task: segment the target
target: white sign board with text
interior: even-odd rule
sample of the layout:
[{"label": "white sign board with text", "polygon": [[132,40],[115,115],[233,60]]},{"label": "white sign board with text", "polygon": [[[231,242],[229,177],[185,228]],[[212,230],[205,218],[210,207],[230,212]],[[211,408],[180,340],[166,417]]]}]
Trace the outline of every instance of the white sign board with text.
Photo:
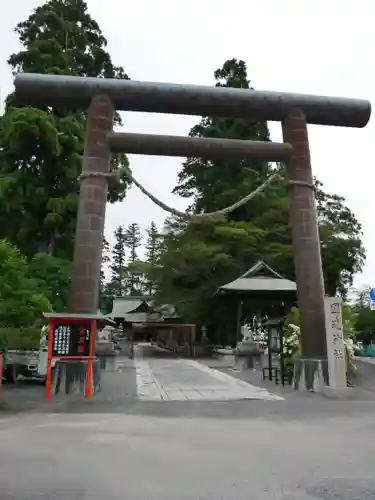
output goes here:
[{"label": "white sign board with text", "polygon": [[342,315],[342,299],[335,297],[325,297],[324,301],[325,311],[326,338],[327,342],[327,351],[329,378],[329,386],[335,389],[347,389],[346,365],[344,339]]}]

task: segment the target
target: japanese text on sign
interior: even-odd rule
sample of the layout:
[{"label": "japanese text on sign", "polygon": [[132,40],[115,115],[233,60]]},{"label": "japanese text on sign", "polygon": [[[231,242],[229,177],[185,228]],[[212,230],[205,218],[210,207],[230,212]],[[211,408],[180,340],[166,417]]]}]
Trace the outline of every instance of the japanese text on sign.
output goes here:
[{"label": "japanese text on sign", "polygon": [[339,389],[346,389],[346,374],[345,351],[343,328],[341,304],[341,299],[336,297],[325,297],[325,319],[327,346],[328,367],[329,375],[329,385],[334,388]]},{"label": "japanese text on sign", "polygon": [[89,341],[90,334],[90,330],[86,328],[82,327],[81,326],[78,330],[77,343],[77,350],[78,354],[84,355],[86,345]]},{"label": "japanese text on sign", "polygon": [[56,325],[54,329],[53,342],[53,356],[67,356],[69,353],[71,330],[70,325]]},{"label": "japanese text on sign", "polygon": [[52,349],[52,356],[57,357],[86,357],[90,356],[90,324],[80,324],[75,323],[71,324],[56,324],[53,330]]},{"label": "japanese text on sign", "polygon": [[331,320],[332,338],[332,342],[335,346],[333,350],[333,354],[336,359],[344,359],[344,354],[342,349],[340,349],[340,344],[343,338],[343,334],[341,312],[341,308],[339,303],[334,303],[330,306]]}]

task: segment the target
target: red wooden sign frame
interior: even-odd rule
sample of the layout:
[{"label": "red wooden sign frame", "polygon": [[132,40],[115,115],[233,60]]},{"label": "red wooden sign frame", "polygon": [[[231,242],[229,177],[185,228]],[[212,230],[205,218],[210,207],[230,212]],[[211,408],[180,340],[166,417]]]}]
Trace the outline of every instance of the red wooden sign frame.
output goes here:
[{"label": "red wooden sign frame", "polygon": [[[60,316],[58,317],[53,317],[49,318],[48,339],[48,354],[47,363],[46,386],[46,391],[45,398],[47,401],[51,400],[52,378],[52,361],[53,357],[58,359],[75,360],[87,360],[87,365],[85,381],[85,397],[90,398],[92,395],[93,363],[96,320],[82,316],[81,318],[77,317],[73,318]],[[73,325],[82,323],[82,320],[90,324],[90,333],[89,356],[52,356],[53,352],[53,331],[56,324]]]}]

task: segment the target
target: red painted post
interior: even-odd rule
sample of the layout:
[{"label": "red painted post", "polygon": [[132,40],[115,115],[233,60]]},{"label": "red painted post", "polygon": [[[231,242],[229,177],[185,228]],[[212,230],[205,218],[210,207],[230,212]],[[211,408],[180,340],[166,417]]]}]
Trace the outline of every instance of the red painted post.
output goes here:
[{"label": "red painted post", "polygon": [[90,326],[90,348],[86,374],[85,393],[85,398],[90,398],[92,395],[92,391],[93,369],[93,365],[94,347],[96,328],[96,321],[92,319]]},{"label": "red painted post", "polygon": [[52,347],[53,335],[54,321],[50,319],[48,330],[48,348],[47,365],[46,382],[46,386],[45,399],[48,401],[52,400],[51,399],[52,375]]}]

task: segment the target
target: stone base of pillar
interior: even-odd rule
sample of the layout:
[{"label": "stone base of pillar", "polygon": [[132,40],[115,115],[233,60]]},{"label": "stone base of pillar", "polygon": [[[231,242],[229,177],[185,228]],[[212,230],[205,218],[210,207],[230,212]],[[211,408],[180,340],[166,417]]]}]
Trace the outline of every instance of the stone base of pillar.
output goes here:
[{"label": "stone base of pillar", "polygon": [[323,390],[323,395],[327,398],[329,399],[344,400],[352,399],[354,396],[353,389],[349,387],[341,389],[331,388],[333,387],[326,386]]},{"label": "stone base of pillar", "polygon": [[294,366],[294,376],[293,383],[294,389],[304,392],[318,392],[322,393],[328,385],[328,363],[327,359],[309,358],[301,358],[296,360]]},{"label": "stone base of pillar", "polygon": [[293,385],[294,389],[304,392],[313,392],[318,393],[327,398],[341,400],[350,399],[354,397],[353,389],[351,387],[339,389],[329,386],[328,363],[328,359],[306,358],[301,358],[295,361]]}]

